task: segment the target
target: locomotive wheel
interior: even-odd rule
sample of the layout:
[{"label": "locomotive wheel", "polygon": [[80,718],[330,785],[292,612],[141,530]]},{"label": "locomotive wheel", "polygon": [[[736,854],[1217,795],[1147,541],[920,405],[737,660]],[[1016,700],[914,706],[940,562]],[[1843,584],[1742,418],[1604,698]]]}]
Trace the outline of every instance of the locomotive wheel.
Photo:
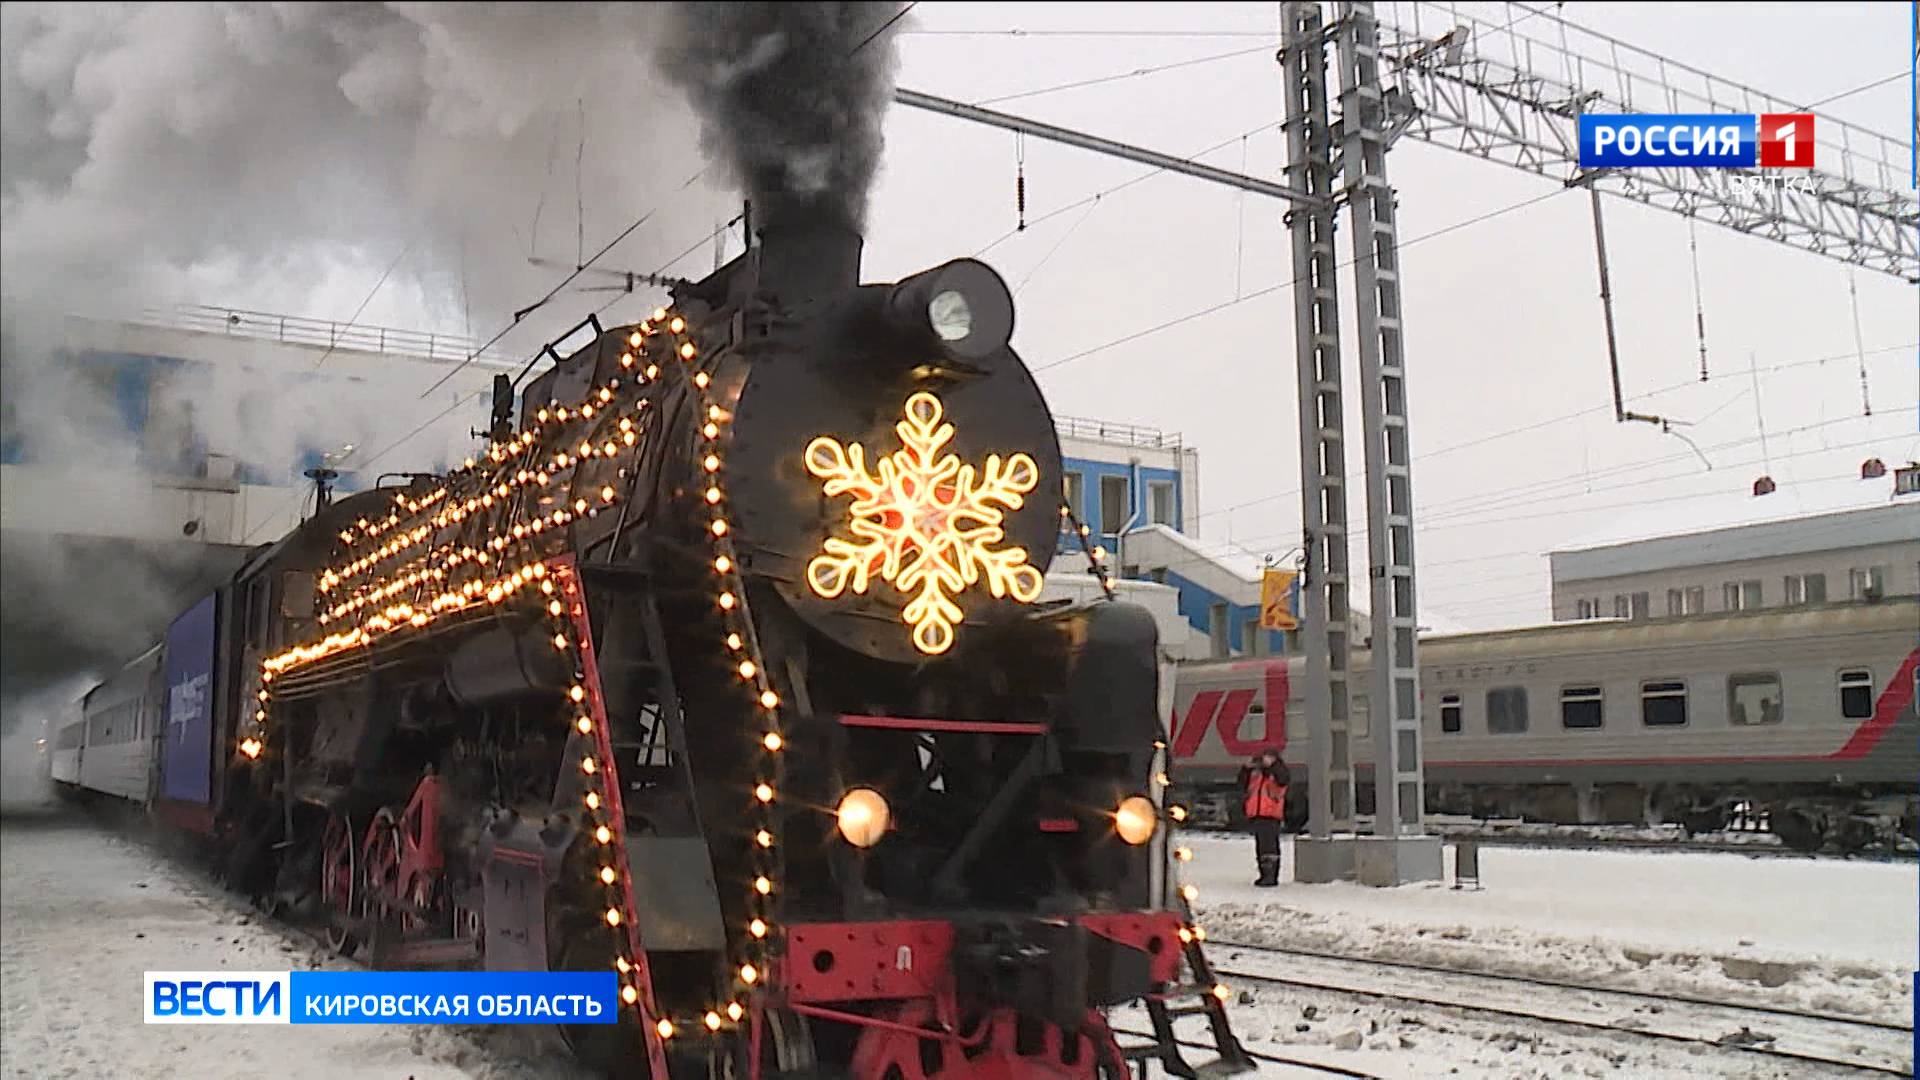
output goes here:
[{"label": "locomotive wheel", "polygon": [[394,815],[390,809],[382,808],[372,820],[364,846],[363,879],[366,885],[366,904],[369,915],[375,915],[380,931],[394,930],[404,934],[413,921],[396,909],[387,907],[379,897],[403,897],[404,893],[400,879],[400,835]]},{"label": "locomotive wheel", "polygon": [[327,918],[326,939],[329,947],[339,956],[352,956],[360,942],[348,923],[364,915],[365,890],[360,880],[361,860],[355,844],[350,820],[338,813],[329,816],[323,842],[320,889],[323,909]]},{"label": "locomotive wheel", "polygon": [[[1087,1033],[1066,1034],[1057,1026],[1024,1019],[1010,1010],[998,1009],[980,1017],[970,1029],[962,1028],[969,1046],[923,1037],[893,1029],[867,1028],[862,1032],[853,1060],[853,1074],[865,1080],[988,1080],[1039,1075],[1068,1080],[1122,1080],[1125,1074],[1115,1074],[1111,1065],[1103,1064],[1094,1041]],[[932,1002],[918,1001],[904,1005],[888,1020],[908,1027],[931,1028],[936,1022]]]}]

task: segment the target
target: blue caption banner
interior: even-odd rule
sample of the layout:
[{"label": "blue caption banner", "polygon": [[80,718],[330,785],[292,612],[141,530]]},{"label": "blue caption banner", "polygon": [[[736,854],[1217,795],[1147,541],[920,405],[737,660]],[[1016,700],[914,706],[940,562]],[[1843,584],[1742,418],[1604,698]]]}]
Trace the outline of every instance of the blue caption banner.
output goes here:
[{"label": "blue caption banner", "polygon": [[1624,115],[1584,114],[1579,117],[1579,162],[1582,169],[1658,166],[1708,167],[1754,167],[1759,160],[1757,115],[1702,114],[1638,114]]},{"label": "blue caption banner", "polygon": [[151,1024],[610,1024],[618,1022],[618,984],[615,972],[391,972],[341,971],[333,972],[145,972],[145,1020]]}]

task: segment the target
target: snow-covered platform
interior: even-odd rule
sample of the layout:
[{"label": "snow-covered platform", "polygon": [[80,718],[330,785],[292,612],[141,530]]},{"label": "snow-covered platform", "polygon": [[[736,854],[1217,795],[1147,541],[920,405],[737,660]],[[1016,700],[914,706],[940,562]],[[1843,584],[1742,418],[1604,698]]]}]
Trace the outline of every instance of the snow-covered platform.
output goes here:
[{"label": "snow-covered platform", "polygon": [[[1382,889],[1349,883],[1297,885],[1286,872],[1279,888],[1257,889],[1251,838],[1202,832],[1182,838],[1196,852],[1186,876],[1199,890],[1198,915],[1223,962],[1231,941],[1451,968],[1516,974],[1563,982],[1911,1024],[1913,972],[1920,943],[1920,868],[1912,862],[1879,862],[1698,853],[1481,847],[1481,890],[1452,888],[1453,850],[1448,848],[1447,881]],[[1251,1048],[1318,1057],[1393,1076],[1609,1075],[1635,1068],[1637,1050],[1514,1026],[1418,1015],[1261,986],[1234,1012]],[[1660,1061],[1659,1076],[1771,1075],[1752,1061],[1683,1054]],[[1333,1046],[1358,1030],[1361,1044],[1341,1058]]]},{"label": "snow-covered platform", "polygon": [[143,1023],[142,973],[151,970],[313,970],[343,967],[308,940],[262,921],[241,904],[131,840],[113,835],[73,811],[8,808],[0,823],[0,1067],[4,1080],[89,1080],[96,1077],[191,1077],[197,1080],[334,1080],[343,1076],[401,1080],[561,1080],[579,1075],[561,1050],[543,1049],[520,1028],[460,1033],[445,1028],[388,1026],[148,1026]]}]

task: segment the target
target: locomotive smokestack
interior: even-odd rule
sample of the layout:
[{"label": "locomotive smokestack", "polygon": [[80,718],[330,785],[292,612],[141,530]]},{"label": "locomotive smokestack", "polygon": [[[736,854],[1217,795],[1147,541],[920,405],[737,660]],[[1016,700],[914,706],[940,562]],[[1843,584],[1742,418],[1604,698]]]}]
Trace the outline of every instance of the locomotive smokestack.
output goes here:
[{"label": "locomotive smokestack", "polygon": [[771,293],[783,304],[804,303],[818,295],[840,291],[858,284],[863,238],[854,228],[829,218],[808,219],[793,216],[776,220],[760,231],[759,284],[763,291]]},{"label": "locomotive smokestack", "polygon": [[892,38],[904,9],[900,3],[775,3],[677,4],[659,62],[664,72],[684,89],[703,120],[703,146],[747,191],[756,215],[764,219],[761,282],[787,301],[804,300],[806,292],[857,284],[861,230],[882,147],[882,121],[891,96],[896,56]]}]

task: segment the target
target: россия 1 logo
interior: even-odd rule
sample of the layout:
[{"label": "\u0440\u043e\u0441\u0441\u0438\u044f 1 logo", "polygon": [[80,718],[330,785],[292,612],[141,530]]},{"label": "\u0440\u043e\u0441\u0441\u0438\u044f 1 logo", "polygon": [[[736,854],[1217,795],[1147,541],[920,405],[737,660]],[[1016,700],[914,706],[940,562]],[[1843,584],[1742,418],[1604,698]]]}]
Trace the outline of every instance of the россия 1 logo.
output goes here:
[{"label": "\u0440\u043e\u0441\u0441\u0438\u044f 1 logo", "polygon": [[1815,115],[1808,113],[1780,114],[1582,114],[1579,118],[1579,164],[1582,169],[1660,166],[1705,167],[1813,168]]}]

